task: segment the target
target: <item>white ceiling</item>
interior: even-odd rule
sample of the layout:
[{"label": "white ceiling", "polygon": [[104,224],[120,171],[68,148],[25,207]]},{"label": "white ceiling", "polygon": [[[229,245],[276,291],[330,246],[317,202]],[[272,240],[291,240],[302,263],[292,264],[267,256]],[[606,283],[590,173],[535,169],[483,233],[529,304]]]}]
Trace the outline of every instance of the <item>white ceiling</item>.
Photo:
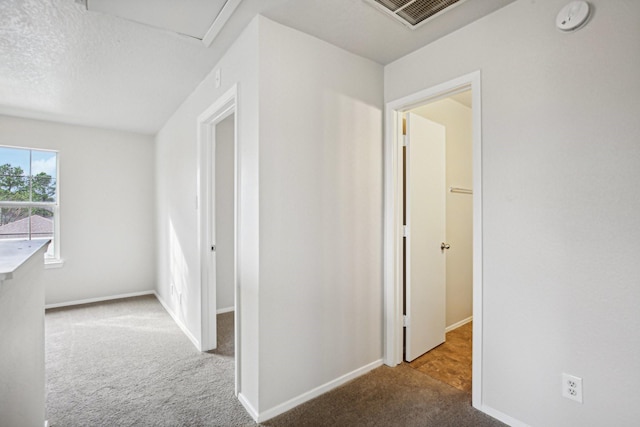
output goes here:
[{"label": "white ceiling", "polygon": [[415,30],[409,29],[380,11],[361,0],[293,0],[267,10],[262,14],[277,22],[310,34],[342,48],[385,65],[510,3],[515,0],[467,0],[443,14],[434,18],[426,24]]},{"label": "white ceiling", "polygon": [[194,38],[203,39],[207,31],[228,0],[182,0],[177,4],[176,0],[139,0],[135,1],[129,0],[87,0],[87,7],[89,11],[101,12],[114,15],[140,23],[186,35]]},{"label": "white ceiling", "polygon": [[470,108],[472,107],[472,93],[470,90],[468,91],[463,92],[453,95],[450,96],[451,99],[460,103]]},{"label": "white ceiling", "polygon": [[[210,71],[226,50],[255,15],[260,13],[275,21],[308,33],[347,50],[382,64],[386,64],[509,3],[514,0],[468,0],[413,32],[360,0],[244,0],[208,49],[200,40],[170,31],[144,25],[109,14],[88,11],[73,0],[0,0],[0,114],[10,115],[154,134]],[[122,0],[122,4],[141,3],[152,9],[161,3],[167,12],[154,11],[148,15],[154,22],[148,24],[160,27],[170,27],[161,21],[163,14],[178,14],[185,6],[185,0]],[[212,22],[217,12],[214,7],[208,11],[198,9],[204,17],[211,13],[211,18],[201,20]],[[203,31],[187,19],[185,32]],[[201,1],[220,5],[221,1],[188,0],[197,3]],[[142,14],[139,21],[148,19]]]}]

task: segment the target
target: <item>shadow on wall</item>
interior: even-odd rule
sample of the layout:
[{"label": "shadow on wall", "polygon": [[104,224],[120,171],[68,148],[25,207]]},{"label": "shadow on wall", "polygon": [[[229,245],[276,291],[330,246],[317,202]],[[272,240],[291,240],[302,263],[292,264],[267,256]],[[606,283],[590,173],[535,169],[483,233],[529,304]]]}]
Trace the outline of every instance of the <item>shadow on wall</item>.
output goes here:
[{"label": "shadow on wall", "polygon": [[169,256],[170,260],[169,267],[169,274],[170,280],[169,284],[171,297],[176,299],[178,303],[177,306],[176,314],[182,313],[182,302],[183,292],[188,290],[189,276],[187,263],[181,246],[172,222],[169,218]]}]

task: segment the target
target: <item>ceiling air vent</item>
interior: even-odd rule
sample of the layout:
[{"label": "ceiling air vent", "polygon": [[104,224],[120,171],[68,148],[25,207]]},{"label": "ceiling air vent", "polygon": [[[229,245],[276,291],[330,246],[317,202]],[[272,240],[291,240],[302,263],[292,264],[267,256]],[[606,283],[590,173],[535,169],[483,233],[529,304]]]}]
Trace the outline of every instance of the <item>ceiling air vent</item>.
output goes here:
[{"label": "ceiling air vent", "polygon": [[415,29],[425,23],[430,19],[435,17],[466,0],[363,0],[387,14],[411,29]]}]

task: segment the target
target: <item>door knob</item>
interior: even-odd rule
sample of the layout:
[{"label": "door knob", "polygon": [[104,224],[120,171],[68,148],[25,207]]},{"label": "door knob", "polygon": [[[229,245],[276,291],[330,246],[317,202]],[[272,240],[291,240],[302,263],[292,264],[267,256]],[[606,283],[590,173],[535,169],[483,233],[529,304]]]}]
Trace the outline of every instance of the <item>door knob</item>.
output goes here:
[{"label": "door knob", "polygon": [[442,242],[441,245],[441,250],[444,251],[446,249],[450,249],[450,245],[446,243]]}]

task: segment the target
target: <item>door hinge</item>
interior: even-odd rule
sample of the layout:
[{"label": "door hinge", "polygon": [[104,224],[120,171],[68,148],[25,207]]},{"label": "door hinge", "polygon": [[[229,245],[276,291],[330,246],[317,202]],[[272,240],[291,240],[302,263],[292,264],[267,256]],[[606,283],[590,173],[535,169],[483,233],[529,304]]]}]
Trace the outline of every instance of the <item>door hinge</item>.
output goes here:
[{"label": "door hinge", "polygon": [[407,225],[403,225],[402,231],[403,237],[408,237],[408,227]]},{"label": "door hinge", "polygon": [[403,139],[402,144],[404,147],[408,147],[409,140],[407,135],[403,135]]},{"label": "door hinge", "polygon": [[409,319],[407,315],[403,315],[403,327],[405,327],[409,326]]}]

